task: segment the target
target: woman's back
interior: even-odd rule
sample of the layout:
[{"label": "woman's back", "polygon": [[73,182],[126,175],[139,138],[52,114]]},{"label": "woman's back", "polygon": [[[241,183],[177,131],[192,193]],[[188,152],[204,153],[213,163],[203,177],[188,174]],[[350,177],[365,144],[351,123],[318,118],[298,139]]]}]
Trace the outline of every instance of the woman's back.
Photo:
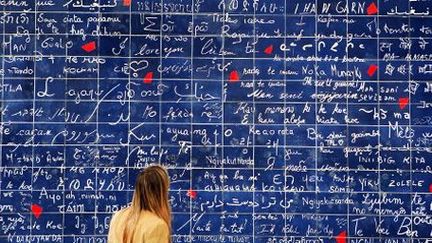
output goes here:
[{"label": "woman's back", "polygon": [[[131,242],[136,243],[165,243],[169,242],[170,235],[169,234],[169,229],[165,221],[153,213],[144,209],[140,214],[136,223],[136,227]],[[108,243],[123,243],[123,234],[128,217],[129,217],[130,207],[123,209],[114,214],[111,220],[108,238]]]}]

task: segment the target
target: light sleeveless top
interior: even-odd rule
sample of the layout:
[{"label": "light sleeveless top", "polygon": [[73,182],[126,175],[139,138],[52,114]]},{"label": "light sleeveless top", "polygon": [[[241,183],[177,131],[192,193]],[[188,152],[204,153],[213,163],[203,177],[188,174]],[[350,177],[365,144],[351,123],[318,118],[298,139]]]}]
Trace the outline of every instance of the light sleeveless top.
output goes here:
[{"label": "light sleeveless top", "polygon": [[[170,238],[169,231],[167,224],[163,220],[153,213],[148,211],[142,211],[140,215],[139,219],[136,223],[137,225],[136,229],[134,233],[134,243],[168,243]],[[129,208],[127,208],[119,211],[114,214],[111,220],[110,225],[108,237],[108,243],[123,243],[123,234],[124,228],[126,224],[126,220],[128,216]]]}]

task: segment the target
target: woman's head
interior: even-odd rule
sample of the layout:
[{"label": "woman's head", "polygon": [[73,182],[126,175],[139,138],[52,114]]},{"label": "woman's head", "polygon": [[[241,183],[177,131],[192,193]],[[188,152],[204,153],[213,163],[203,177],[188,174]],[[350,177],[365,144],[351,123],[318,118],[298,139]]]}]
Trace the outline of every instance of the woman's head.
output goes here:
[{"label": "woman's head", "polygon": [[141,171],[137,177],[135,184],[135,189],[133,201],[132,203],[141,210],[148,210],[154,212],[159,212],[164,209],[165,203],[166,205],[168,201],[169,179],[168,174],[166,170],[161,166],[157,165],[152,165]]},{"label": "woman's head", "polygon": [[134,195],[132,201],[130,215],[124,234],[124,242],[130,242],[134,231],[137,220],[141,211],[146,210],[155,214],[164,220],[167,224],[171,232],[171,209],[168,202],[169,178],[166,169],[159,165],[151,165],[140,172],[136,178]]}]

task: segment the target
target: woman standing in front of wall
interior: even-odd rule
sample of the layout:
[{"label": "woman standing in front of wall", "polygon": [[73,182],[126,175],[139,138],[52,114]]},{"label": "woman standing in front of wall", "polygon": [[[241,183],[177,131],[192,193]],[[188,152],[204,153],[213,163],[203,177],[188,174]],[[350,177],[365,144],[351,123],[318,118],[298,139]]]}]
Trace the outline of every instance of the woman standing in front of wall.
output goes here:
[{"label": "woman standing in front of wall", "polygon": [[171,209],[168,201],[169,179],[167,171],[161,166],[157,165],[152,165],[141,171],[136,180],[133,198],[130,206],[115,213],[111,221],[108,237],[108,243],[166,243],[170,242],[171,223]]}]

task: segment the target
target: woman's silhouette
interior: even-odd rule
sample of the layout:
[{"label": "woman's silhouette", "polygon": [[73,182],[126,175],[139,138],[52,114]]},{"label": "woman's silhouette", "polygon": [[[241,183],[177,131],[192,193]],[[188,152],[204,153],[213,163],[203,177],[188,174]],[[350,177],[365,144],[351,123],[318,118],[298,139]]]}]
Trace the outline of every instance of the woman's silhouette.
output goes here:
[{"label": "woman's silhouette", "polygon": [[108,243],[162,243],[170,242],[171,222],[171,209],[168,201],[169,179],[167,171],[162,166],[156,165],[152,165],[140,172],[136,180],[134,193],[131,205],[126,208],[121,210],[114,214],[111,220],[108,238]]}]

